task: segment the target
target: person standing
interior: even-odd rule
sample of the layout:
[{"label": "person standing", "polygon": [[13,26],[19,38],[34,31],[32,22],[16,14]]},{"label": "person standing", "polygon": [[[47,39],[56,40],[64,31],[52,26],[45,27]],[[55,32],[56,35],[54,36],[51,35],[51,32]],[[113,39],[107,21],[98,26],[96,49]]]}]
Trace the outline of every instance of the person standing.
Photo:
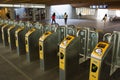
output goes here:
[{"label": "person standing", "polygon": [[67,20],[68,16],[65,11],[64,18],[65,24],[67,24]]},{"label": "person standing", "polygon": [[81,11],[79,14],[79,18],[81,18],[82,14],[81,16]]},{"label": "person standing", "polygon": [[56,22],[55,17],[56,19],[55,11],[52,16],[52,25],[54,21],[55,24]]}]

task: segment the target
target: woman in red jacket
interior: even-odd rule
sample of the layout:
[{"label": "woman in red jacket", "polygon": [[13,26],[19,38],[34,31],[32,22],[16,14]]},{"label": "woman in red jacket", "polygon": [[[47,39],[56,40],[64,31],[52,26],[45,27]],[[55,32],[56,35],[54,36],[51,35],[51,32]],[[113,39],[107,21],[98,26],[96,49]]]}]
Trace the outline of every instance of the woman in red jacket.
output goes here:
[{"label": "woman in red jacket", "polygon": [[52,18],[52,25],[54,21],[55,24],[56,23],[55,19],[56,17],[55,13],[53,13]]}]

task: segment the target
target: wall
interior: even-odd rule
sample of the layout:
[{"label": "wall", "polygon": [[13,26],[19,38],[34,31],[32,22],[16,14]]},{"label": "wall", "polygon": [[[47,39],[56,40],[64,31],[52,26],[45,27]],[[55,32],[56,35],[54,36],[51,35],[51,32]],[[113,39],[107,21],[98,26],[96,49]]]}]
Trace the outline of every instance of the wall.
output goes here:
[{"label": "wall", "polygon": [[118,16],[116,15],[120,16],[120,10],[116,10],[106,9],[92,9],[85,7],[75,8],[70,5],[55,5],[51,6],[46,6],[45,10],[46,8],[46,19],[51,19],[51,17],[53,13],[54,12],[55,12],[58,19],[62,19],[65,12],[67,12],[67,13],[69,17],[68,18],[72,19],[76,19],[80,18],[79,15],[80,12],[82,12],[82,14],[81,18],[84,19],[100,20],[102,20],[102,19],[106,13],[107,15],[108,13],[108,20],[109,18],[109,17],[115,15],[113,16]]},{"label": "wall", "polygon": [[72,7],[72,11],[71,14],[72,12],[72,17],[73,19],[77,19],[78,17],[76,13],[76,8]]},{"label": "wall", "polygon": [[73,17],[72,16],[72,12],[71,14],[72,7],[69,5],[54,5],[50,7],[51,12],[50,13],[51,17],[54,12],[56,13],[56,18],[61,19],[62,19],[65,12],[67,13],[69,18]]},{"label": "wall", "polygon": [[14,8],[9,8],[10,16],[11,19],[15,19],[15,12]]},{"label": "wall", "polygon": [[47,15],[46,13],[46,19],[50,19],[53,13],[55,12],[56,14],[56,18],[59,19],[63,19],[63,16],[65,12],[68,14],[68,18],[72,19],[73,18],[77,18],[75,7],[74,9],[71,5],[67,4],[68,5],[58,5],[46,6],[46,11]]},{"label": "wall", "polygon": [[15,8],[16,15],[19,15],[19,18],[21,18],[25,17],[25,8]]},{"label": "wall", "polygon": [[6,14],[8,10],[6,9],[8,8],[1,8],[0,11],[0,16],[3,20],[4,19],[6,18]]},{"label": "wall", "polygon": [[[98,9],[93,9],[86,7],[79,7],[81,8],[76,8],[76,13],[78,16],[78,18],[83,19],[92,19],[96,20],[98,11]],[[81,13],[81,16],[78,15]]]}]

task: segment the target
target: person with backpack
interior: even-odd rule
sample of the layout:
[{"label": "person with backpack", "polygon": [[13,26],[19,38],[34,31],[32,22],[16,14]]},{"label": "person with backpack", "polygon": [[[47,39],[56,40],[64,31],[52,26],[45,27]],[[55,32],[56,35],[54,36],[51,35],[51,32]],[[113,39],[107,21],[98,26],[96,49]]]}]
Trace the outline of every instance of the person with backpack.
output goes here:
[{"label": "person with backpack", "polygon": [[66,25],[67,23],[68,16],[66,12],[64,14],[64,19]]},{"label": "person with backpack", "polygon": [[107,20],[107,15],[106,13],[102,20],[104,22],[104,26],[106,24]]}]

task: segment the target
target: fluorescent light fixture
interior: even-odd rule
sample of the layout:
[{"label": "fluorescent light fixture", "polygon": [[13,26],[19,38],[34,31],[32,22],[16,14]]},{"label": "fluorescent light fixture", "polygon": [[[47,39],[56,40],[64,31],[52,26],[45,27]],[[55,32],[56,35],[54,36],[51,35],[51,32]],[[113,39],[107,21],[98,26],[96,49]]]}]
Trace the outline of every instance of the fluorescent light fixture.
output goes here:
[{"label": "fluorescent light fixture", "polygon": [[22,7],[19,5],[15,5],[17,4],[13,5],[13,7]]},{"label": "fluorescent light fixture", "polygon": [[103,5],[100,5],[99,8],[103,8]]},{"label": "fluorescent light fixture", "polygon": [[45,5],[34,5],[33,8],[45,8]]},{"label": "fluorescent light fixture", "polygon": [[0,4],[0,7],[13,7],[13,5],[11,4]]},{"label": "fluorescent light fixture", "polygon": [[104,9],[108,7],[108,5],[90,5],[90,8],[97,9],[95,8]]},{"label": "fluorescent light fixture", "polygon": [[31,8],[45,8],[45,5],[43,4],[0,4],[0,7],[18,7]]},{"label": "fluorescent light fixture", "polygon": [[96,8],[95,4],[94,6],[93,4],[93,8]]}]

